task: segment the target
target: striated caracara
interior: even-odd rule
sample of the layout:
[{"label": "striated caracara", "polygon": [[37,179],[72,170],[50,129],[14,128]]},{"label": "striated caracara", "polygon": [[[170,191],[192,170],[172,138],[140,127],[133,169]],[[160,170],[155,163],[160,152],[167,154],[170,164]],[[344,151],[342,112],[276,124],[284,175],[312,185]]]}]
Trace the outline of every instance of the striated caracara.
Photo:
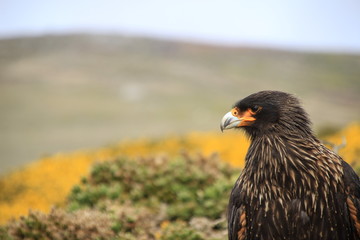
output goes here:
[{"label": "striated caracara", "polygon": [[233,109],[222,118],[221,129],[239,128],[244,129],[251,141],[246,157],[245,166],[234,186],[230,197],[228,211],[228,231],[230,240],[349,240],[360,239],[360,179],[349,165],[336,154],[324,146],[313,134],[308,117],[297,99],[293,96],[287,93],[276,91],[261,91],[247,97],[236,103]]}]

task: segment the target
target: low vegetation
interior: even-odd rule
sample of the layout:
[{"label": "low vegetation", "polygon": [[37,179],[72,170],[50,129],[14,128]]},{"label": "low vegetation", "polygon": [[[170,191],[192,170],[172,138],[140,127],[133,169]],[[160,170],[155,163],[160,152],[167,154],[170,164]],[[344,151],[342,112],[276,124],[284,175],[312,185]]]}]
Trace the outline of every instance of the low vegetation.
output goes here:
[{"label": "low vegetation", "polygon": [[109,161],[119,158],[137,158],[143,156],[167,156],[174,159],[181,152],[186,150],[190,154],[195,155],[200,153],[205,156],[209,156],[216,152],[219,154],[221,160],[229,163],[233,166],[241,168],[245,164],[243,160],[248,146],[248,141],[242,134],[236,133],[217,134],[211,133],[192,133],[181,137],[171,137],[155,139],[142,139],[123,142],[99,149],[90,151],[79,151],[71,153],[61,153],[41,159],[29,165],[24,168],[9,174],[0,179],[0,224],[5,222],[12,217],[18,217],[27,213],[29,209],[35,209],[46,212],[50,211],[52,206],[63,206],[66,198],[74,185],[79,183],[81,178],[89,173],[91,166],[97,162]]},{"label": "low vegetation", "polygon": [[[137,239],[225,239],[226,232],[225,212],[229,193],[234,182],[244,164],[243,160],[249,142],[243,135],[236,133],[228,133],[221,135],[209,133],[193,133],[180,137],[170,137],[162,139],[125,142],[93,151],[83,151],[70,154],[59,154],[45,158],[9,175],[0,179],[0,224],[0,239],[10,240],[25,239],[33,240],[42,239],[75,239],[79,240],[92,239],[128,240]],[[360,173],[360,124],[352,124],[340,132],[329,134],[324,138],[330,147],[345,145],[338,149],[340,155]],[[186,153],[178,154],[186,149]]]},{"label": "low vegetation", "polygon": [[228,196],[239,170],[229,166],[215,157],[191,156],[185,154],[172,158],[164,157],[131,159],[121,158],[111,161],[95,164],[88,176],[83,178],[80,184],[74,186],[68,198],[64,209],[53,209],[47,214],[32,211],[25,217],[11,221],[2,228],[1,239],[80,239],[194,239],[217,239],[222,238],[226,235],[225,212]]}]

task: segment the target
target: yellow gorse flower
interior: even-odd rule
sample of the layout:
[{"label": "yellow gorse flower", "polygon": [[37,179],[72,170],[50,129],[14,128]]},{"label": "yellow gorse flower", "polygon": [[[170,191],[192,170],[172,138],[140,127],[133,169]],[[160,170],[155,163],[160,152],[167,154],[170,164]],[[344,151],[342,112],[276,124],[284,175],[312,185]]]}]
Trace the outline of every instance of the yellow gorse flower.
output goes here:
[{"label": "yellow gorse flower", "polygon": [[[350,164],[356,167],[360,167],[360,124],[358,123],[355,123],[351,124],[346,128],[332,136],[328,137],[326,140],[336,145],[340,145],[344,143],[345,146],[339,149],[339,155],[346,161]],[[345,143],[342,141],[345,140]]]}]

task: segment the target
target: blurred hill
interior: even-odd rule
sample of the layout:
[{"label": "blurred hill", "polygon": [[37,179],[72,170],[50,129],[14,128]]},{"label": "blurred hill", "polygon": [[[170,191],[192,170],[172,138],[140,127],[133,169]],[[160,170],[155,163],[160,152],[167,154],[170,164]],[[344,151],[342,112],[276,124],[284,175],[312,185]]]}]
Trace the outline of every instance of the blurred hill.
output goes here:
[{"label": "blurred hill", "polygon": [[67,35],[65,36],[49,36],[0,40],[0,167],[0,173],[44,155],[60,151],[94,147],[125,139],[137,137],[156,137],[168,134],[180,134],[191,131],[218,131],[219,122],[224,113],[231,107],[234,102],[256,91],[267,89],[281,90],[293,93],[301,98],[317,130],[326,127],[336,128],[360,119],[360,55],[293,52],[268,49],[257,49],[242,47],[225,47],[131,37],[98,35]]}]

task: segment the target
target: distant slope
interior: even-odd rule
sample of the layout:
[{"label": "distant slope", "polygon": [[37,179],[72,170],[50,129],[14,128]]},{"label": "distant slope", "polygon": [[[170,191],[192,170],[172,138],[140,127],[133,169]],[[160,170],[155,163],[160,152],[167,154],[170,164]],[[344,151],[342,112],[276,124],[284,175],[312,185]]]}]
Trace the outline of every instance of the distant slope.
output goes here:
[{"label": "distant slope", "polygon": [[328,125],[337,127],[360,119],[360,55],[325,54],[290,52],[267,49],[256,49],[241,47],[225,47],[117,36],[79,35],[51,36],[0,40],[0,131],[2,136],[0,142],[0,172],[52,152],[104,145],[121,139],[145,136],[159,136],[172,133],[180,134],[191,131],[217,131],[220,119],[235,101],[253,92],[265,89],[276,89],[294,93],[302,99],[316,127]]}]

